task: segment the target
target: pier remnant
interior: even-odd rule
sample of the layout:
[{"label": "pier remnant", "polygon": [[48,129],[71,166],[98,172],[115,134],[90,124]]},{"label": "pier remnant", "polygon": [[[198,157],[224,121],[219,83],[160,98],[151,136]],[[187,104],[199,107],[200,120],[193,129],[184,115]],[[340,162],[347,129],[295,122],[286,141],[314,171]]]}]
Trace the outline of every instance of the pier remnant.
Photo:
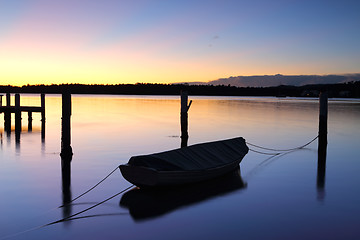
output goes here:
[{"label": "pier remnant", "polygon": [[62,94],[62,120],[61,141],[61,152],[60,154],[62,157],[71,156],[73,155],[71,144],[71,94],[69,90],[65,90]]},{"label": "pier remnant", "polygon": [[189,135],[188,134],[188,111],[191,105],[192,101],[191,99],[189,105],[188,104],[188,92],[186,91],[181,91],[181,111],[180,115],[181,121],[181,147],[186,147],[187,145]]},{"label": "pier remnant", "polygon": [[41,95],[41,119],[42,123],[45,123],[45,95],[43,92]]},{"label": "pier remnant", "polygon": [[[11,112],[7,111],[5,111],[4,114],[4,123],[5,131],[9,134],[11,131]],[[6,107],[9,108],[10,106],[10,93],[6,93]]]},{"label": "pier remnant", "polygon": [[[71,189],[71,163],[73,154],[71,144],[71,114],[72,110],[71,105],[71,94],[69,90],[65,90],[62,94],[62,117],[61,140],[61,154],[60,152],[61,159],[62,181],[62,191],[63,213],[63,218],[69,217],[72,213],[72,207],[70,203],[72,198]],[[42,121],[45,122],[45,120],[43,117]],[[45,103],[42,102],[43,107]]]},{"label": "pier remnant", "polygon": [[9,133],[11,133],[11,114],[14,113],[15,115],[15,132],[19,137],[22,129],[22,112],[27,112],[28,114],[28,129],[31,133],[32,129],[32,114],[33,112],[37,112],[41,113],[42,127],[42,138],[44,138],[45,134],[45,94],[41,94],[41,106],[21,106],[20,101],[20,94],[16,93],[14,97],[15,97],[15,106],[11,106],[11,97],[10,93],[6,93],[6,104],[4,107],[1,103],[0,106],[0,113],[4,113],[4,121],[5,131]]},{"label": "pier remnant", "polygon": [[328,95],[326,92],[322,92],[319,97],[319,122],[318,145],[318,160],[317,177],[317,181],[318,197],[321,201],[324,197],[325,177],[326,164],[327,140],[328,126],[327,128],[328,114]]},{"label": "pier remnant", "polygon": [[45,119],[46,121],[45,112],[45,95],[43,92],[41,95],[41,138],[44,143],[45,139]]},{"label": "pier remnant", "polygon": [[21,132],[21,117],[20,100],[20,94],[15,94],[15,131],[16,133]]}]

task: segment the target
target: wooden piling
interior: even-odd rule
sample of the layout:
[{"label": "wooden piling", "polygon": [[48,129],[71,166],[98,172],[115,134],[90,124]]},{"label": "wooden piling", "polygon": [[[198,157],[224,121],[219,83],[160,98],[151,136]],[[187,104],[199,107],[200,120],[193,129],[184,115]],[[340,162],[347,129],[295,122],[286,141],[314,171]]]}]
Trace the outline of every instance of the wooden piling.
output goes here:
[{"label": "wooden piling", "polygon": [[[4,119],[5,131],[9,133],[11,132],[11,112],[7,111],[5,111],[4,114]],[[10,93],[6,93],[6,106],[9,107],[10,107]]]},{"label": "wooden piling", "polygon": [[181,91],[181,107],[180,118],[181,124],[181,147],[185,147],[187,146],[188,138],[189,138],[188,131],[188,111],[191,105],[192,101],[192,99],[189,104],[188,106],[188,92],[186,91]]},{"label": "wooden piling", "polygon": [[327,129],[328,109],[328,95],[326,92],[320,94],[319,102],[319,146],[325,146],[326,148],[327,142],[327,133],[328,129]]},{"label": "wooden piling", "polygon": [[43,93],[41,93],[41,138],[43,142],[45,139],[45,124],[46,120],[45,115],[45,94]]},{"label": "wooden piling", "polygon": [[318,158],[317,181],[318,197],[321,201],[324,197],[325,177],[326,163],[327,141],[327,137],[328,129],[327,125],[328,115],[328,93],[324,92],[320,94],[319,99],[319,124],[318,147]]},{"label": "wooden piling", "polygon": [[21,132],[21,117],[20,100],[20,94],[15,94],[15,132]]},{"label": "wooden piling", "polygon": [[[72,205],[68,203],[70,203],[72,198],[71,191],[71,162],[73,154],[71,144],[71,96],[70,91],[65,90],[62,94],[62,119],[61,142],[61,151],[60,155],[61,157],[62,179],[62,184],[63,214],[63,218],[69,217],[72,213]],[[45,123],[45,119],[43,119],[43,124]],[[44,106],[43,102],[41,106]]]},{"label": "wooden piling", "polygon": [[44,122],[45,122],[45,94],[43,93],[41,93],[41,121]]},{"label": "wooden piling", "polygon": [[7,107],[11,106],[11,102],[10,99],[11,101],[11,97],[10,93],[6,93],[6,106],[9,106]]},{"label": "wooden piling", "polygon": [[71,96],[70,91],[67,90],[62,93],[62,119],[61,150],[61,156],[64,157],[68,156],[72,156],[73,154],[71,146]]}]

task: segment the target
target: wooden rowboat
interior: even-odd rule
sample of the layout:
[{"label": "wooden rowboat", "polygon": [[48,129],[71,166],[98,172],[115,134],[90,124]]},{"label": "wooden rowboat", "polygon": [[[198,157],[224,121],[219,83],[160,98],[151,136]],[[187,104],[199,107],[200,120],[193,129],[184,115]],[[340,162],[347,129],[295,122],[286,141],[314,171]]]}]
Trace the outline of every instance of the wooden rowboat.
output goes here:
[{"label": "wooden rowboat", "polygon": [[119,166],[121,173],[126,180],[140,187],[162,187],[187,184],[197,182],[208,180],[225,174],[233,170],[238,167],[243,158],[248,153],[248,148],[243,138],[239,137],[230,139],[212,142],[203,143],[190,146],[169,151],[147,155],[134,156],[130,158],[127,164]]}]

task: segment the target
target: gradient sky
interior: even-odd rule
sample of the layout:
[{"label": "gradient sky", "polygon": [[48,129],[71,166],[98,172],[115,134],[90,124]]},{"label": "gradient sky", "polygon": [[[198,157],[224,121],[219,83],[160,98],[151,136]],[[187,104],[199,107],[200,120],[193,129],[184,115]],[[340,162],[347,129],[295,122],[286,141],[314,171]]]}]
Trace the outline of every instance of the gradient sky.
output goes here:
[{"label": "gradient sky", "polygon": [[160,83],[195,81],[207,81],[225,77],[242,75],[287,74],[315,74],[360,73],[360,0],[354,0],[238,0],[234,1],[220,0],[180,0],[45,0],[0,0],[0,85],[50,84],[69,83],[110,84],[143,82]]}]

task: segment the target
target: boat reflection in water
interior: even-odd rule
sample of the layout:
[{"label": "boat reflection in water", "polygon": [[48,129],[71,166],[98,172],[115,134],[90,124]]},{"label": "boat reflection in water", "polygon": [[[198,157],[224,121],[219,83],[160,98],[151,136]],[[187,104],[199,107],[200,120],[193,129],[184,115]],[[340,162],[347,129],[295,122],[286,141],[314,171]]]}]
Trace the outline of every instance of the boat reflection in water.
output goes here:
[{"label": "boat reflection in water", "polygon": [[130,214],[135,221],[142,221],[158,217],[183,207],[198,203],[245,188],[247,185],[242,180],[239,166],[237,169],[227,174],[217,178],[194,184],[171,188],[162,189],[140,188],[136,187],[124,194],[121,199],[119,205],[121,207],[129,209]]}]

